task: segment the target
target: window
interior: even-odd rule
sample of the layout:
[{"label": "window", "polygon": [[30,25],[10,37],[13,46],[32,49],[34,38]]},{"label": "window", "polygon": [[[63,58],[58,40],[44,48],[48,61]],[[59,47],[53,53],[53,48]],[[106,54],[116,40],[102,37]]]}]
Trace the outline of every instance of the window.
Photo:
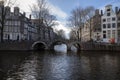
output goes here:
[{"label": "window", "polygon": [[17,27],[14,27],[14,32],[17,32]]},{"label": "window", "polygon": [[113,30],[112,33],[112,38],[115,38],[115,30]]},{"label": "window", "polygon": [[103,34],[103,38],[106,38],[106,34]]},{"label": "window", "polygon": [[112,28],[115,28],[116,26],[116,24],[114,23],[112,23]]},{"label": "window", "polygon": [[120,28],[120,23],[117,24],[118,28]]},{"label": "window", "polygon": [[8,21],[6,21],[5,25],[8,25]]},{"label": "window", "polygon": [[108,36],[106,37],[111,38],[110,34],[111,36],[111,31],[109,30],[108,29],[107,34]]},{"label": "window", "polygon": [[107,9],[107,11],[110,11],[110,9]]},{"label": "window", "polygon": [[6,26],[6,32],[8,32],[8,27],[10,26]]},{"label": "window", "polygon": [[20,25],[20,21],[18,21],[18,25]]},{"label": "window", "polygon": [[103,33],[106,33],[106,31],[103,31]]},{"label": "window", "polygon": [[103,31],[103,38],[106,38],[106,31]]},{"label": "window", "polygon": [[110,22],[110,18],[107,18],[107,22]]},{"label": "window", "polygon": [[103,28],[106,28],[106,24],[103,24]]},{"label": "window", "polygon": [[9,25],[12,25],[12,21],[9,21]]},{"label": "window", "polygon": [[107,16],[110,16],[110,13],[107,13]]},{"label": "window", "polygon": [[113,16],[112,21],[115,21],[117,19],[114,17]]},{"label": "window", "polygon": [[5,38],[9,37],[7,36],[9,35],[5,34]]},{"label": "window", "polygon": [[120,17],[118,17],[119,22],[120,21]]},{"label": "window", "polygon": [[120,40],[120,30],[118,30],[118,37]]},{"label": "window", "polygon": [[107,28],[111,28],[111,24],[107,24]]},{"label": "window", "polygon": [[106,22],[106,19],[103,19],[103,22]]}]

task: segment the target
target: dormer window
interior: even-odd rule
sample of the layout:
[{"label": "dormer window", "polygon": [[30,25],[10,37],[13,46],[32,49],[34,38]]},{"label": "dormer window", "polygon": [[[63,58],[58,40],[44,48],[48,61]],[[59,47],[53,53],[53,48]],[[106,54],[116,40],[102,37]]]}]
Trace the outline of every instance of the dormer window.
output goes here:
[{"label": "dormer window", "polygon": [[107,9],[107,11],[110,11],[110,9]]}]

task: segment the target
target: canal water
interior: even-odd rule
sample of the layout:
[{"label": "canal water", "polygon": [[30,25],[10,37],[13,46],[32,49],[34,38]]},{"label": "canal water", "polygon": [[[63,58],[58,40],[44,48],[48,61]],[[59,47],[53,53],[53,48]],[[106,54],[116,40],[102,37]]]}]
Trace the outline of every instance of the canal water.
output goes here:
[{"label": "canal water", "polygon": [[31,52],[15,51],[9,52],[5,51],[7,52],[0,52],[0,80],[120,80],[120,53],[118,52],[101,52],[87,51],[75,53],[74,52],[62,53],[53,52],[49,51],[39,52]]}]

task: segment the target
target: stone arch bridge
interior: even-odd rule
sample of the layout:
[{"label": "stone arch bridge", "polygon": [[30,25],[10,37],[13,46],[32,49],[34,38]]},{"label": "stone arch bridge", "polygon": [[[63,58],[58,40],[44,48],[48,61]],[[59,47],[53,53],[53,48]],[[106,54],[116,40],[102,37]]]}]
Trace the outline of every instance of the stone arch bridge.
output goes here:
[{"label": "stone arch bridge", "polygon": [[67,45],[67,49],[70,50],[73,45],[77,47],[77,49],[80,49],[81,48],[81,44],[80,41],[76,40],[72,40],[60,39],[54,39],[52,40],[38,40],[34,42],[32,42],[31,47],[32,50],[44,50],[42,49],[47,50],[53,50],[55,45],[66,44]]}]

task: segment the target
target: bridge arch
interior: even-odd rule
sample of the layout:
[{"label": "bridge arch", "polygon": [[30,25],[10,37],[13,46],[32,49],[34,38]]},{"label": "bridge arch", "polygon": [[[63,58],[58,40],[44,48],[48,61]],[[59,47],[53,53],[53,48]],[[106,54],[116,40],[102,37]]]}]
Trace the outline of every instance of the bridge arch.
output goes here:
[{"label": "bridge arch", "polygon": [[46,43],[41,41],[36,41],[38,42],[34,42],[32,45],[32,49],[35,50],[46,50],[47,48],[47,47]]},{"label": "bridge arch", "polygon": [[74,46],[78,49],[76,50],[81,50],[81,46],[80,42],[72,42],[69,47],[70,47],[70,50],[72,46]]},{"label": "bridge arch", "polygon": [[49,50],[54,50],[54,46],[56,45],[65,44],[67,47],[67,43],[65,41],[61,41],[57,40],[59,41],[55,41],[51,43],[49,47],[51,49]]}]

